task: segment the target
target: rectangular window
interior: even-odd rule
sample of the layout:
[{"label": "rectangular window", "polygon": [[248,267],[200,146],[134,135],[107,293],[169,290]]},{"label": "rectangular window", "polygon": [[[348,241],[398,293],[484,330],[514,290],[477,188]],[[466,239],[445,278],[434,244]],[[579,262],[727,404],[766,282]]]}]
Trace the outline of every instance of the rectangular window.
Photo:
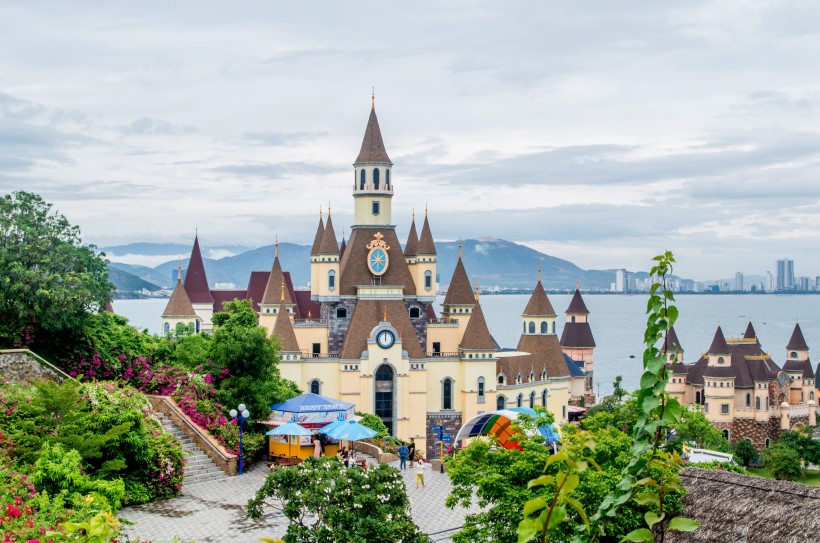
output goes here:
[{"label": "rectangular window", "polygon": [[431,273],[428,272],[425,276],[425,289],[427,290],[431,290],[432,288],[432,277]]},{"label": "rectangular window", "polygon": [[335,288],[335,274],[330,273],[328,277],[328,282],[329,290],[334,290]]},{"label": "rectangular window", "polygon": [[433,342],[433,354],[439,354],[441,351],[441,346],[440,342]]},{"label": "rectangular window", "polygon": [[372,201],[372,214],[375,215],[379,215],[380,211],[380,202],[376,201]]},{"label": "rectangular window", "polygon": [[730,408],[729,404],[721,404],[721,413],[724,415],[728,415],[730,410]]},{"label": "rectangular window", "polygon": [[485,382],[482,380],[478,382],[478,400],[477,398],[478,403],[483,403],[485,400]]},{"label": "rectangular window", "polygon": [[321,352],[321,344],[319,343],[313,343],[312,346],[312,353],[314,358],[318,358]]}]

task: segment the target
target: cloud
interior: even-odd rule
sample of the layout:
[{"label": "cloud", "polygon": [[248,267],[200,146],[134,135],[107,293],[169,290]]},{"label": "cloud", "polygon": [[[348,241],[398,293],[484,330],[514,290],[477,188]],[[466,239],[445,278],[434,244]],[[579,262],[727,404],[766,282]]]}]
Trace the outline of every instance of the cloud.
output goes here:
[{"label": "cloud", "polygon": [[145,117],[132,121],[130,124],[119,127],[119,131],[123,134],[128,135],[137,135],[141,136],[148,135],[167,135],[190,134],[196,133],[197,129],[191,126],[176,126],[164,120]]},{"label": "cloud", "polygon": [[290,133],[266,131],[248,132],[244,134],[244,139],[251,143],[260,145],[277,146],[293,146],[316,140],[318,138],[328,136],[327,132],[304,132]]}]

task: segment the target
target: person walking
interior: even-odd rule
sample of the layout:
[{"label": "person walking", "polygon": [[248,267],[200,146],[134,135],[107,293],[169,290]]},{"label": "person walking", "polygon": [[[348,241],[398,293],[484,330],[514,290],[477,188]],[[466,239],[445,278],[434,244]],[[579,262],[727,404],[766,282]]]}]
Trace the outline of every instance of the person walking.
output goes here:
[{"label": "person walking", "polygon": [[413,469],[414,465],[415,451],[416,447],[415,443],[414,438],[410,437],[410,443],[408,447],[408,454],[410,462],[410,468]]},{"label": "person walking", "polygon": [[420,457],[416,463],[416,488],[419,489],[419,482],[421,485],[424,489],[426,487],[424,479],[424,474],[426,466],[424,459]]},{"label": "person walking", "polygon": [[409,454],[409,448],[403,443],[397,450],[400,460],[400,470],[406,470],[407,466],[407,458]]}]

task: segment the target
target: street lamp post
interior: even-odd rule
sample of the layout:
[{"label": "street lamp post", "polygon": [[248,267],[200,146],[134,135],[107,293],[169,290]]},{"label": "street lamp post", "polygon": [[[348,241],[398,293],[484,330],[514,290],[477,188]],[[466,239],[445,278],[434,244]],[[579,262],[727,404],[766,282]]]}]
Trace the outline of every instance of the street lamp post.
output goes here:
[{"label": "street lamp post", "polygon": [[239,475],[243,474],[243,453],[242,434],[243,426],[250,416],[249,412],[244,404],[239,404],[238,408],[229,411],[230,416],[237,419],[239,423],[239,454],[238,473]]}]

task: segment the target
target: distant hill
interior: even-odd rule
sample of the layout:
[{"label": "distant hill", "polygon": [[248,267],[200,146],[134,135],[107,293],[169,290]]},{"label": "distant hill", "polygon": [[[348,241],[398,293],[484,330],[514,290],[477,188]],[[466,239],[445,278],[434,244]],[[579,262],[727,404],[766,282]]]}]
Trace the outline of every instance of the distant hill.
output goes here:
[{"label": "distant hill", "polygon": [[109,279],[115,286],[118,293],[131,293],[138,292],[144,289],[151,291],[159,290],[160,286],[146,281],[141,278],[116,267],[113,265],[109,265]]},{"label": "distant hill", "polygon": [[[611,270],[584,270],[569,261],[539,252],[523,245],[500,239],[471,239],[462,241],[463,261],[473,283],[478,275],[482,288],[496,287],[518,289],[531,289],[535,283],[538,265],[542,267],[542,281],[546,289],[572,289],[578,280],[583,288],[608,290],[615,279],[615,272]],[[272,265],[275,247],[270,245],[219,259],[203,258],[211,287],[216,283],[233,283],[240,289],[246,288],[251,271],[269,270]],[[295,286],[307,286],[310,280],[310,246],[282,243],[279,247],[280,260],[284,269],[291,272]],[[177,263],[176,259],[170,259],[154,268],[112,262],[112,266],[150,282],[167,287],[173,286],[173,278]],[[437,242],[439,284],[448,285],[457,260],[458,247],[456,242]],[[149,251],[153,246],[167,255],[190,254],[190,246],[182,252],[177,244],[132,244],[124,247],[145,252],[139,254],[153,255]],[[187,258],[182,263],[183,268],[187,268]]]}]

